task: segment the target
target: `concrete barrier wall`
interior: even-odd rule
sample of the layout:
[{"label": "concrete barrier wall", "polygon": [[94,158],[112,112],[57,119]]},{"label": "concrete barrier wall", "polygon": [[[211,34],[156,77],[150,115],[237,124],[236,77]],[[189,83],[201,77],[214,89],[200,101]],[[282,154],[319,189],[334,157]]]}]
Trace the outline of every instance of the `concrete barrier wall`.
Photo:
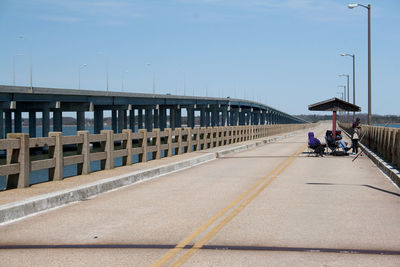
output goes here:
[{"label": "concrete barrier wall", "polygon": [[[188,128],[180,128],[173,130],[168,128],[163,131],[156,129],[150,132],[145,129],[141,129],[137,132],[133,132],[129,129],[125,129],[122,133],[115,134],[112,130],[104,130],[99,134],[91,134],[87,131],[78,131],[77,136],[62,136],[62,132],[50,132],[49,137],[39,138],[29,138],[29,134],[21,133],[9,133],[6,140],[0,140],[0,150],[6,150],[7,157],[6,164],[0,166],[0,176],[6,176],[7,189],[28,187],[30,183],[30,172],[39,170],[48,169],[49,181],[64,179],[62,167],[76,164],[78,175],[91,173],[90,163],[94,161],[100,161],[102,170],[114,169],[114,158],[122,158],[123,165],[133,165],[133,156],[138,154],[139,162],[147,162],[149,153],[153,154],[151,159],[160,159],[163,152],[165,157],[227,145],[308,128],[314,124],[285,124],[281,125],[264,125],[242,126]],[[31,160],[31,149],[48,149],[48,159]],[[74,145],[78,149],[67,155],[64,152],[64,147]],[[115,144],[121,145],[116,148]],[[98,146],[97,150],[92,148]]]},{"label": "concrete barrier wall", "polygon": [[[400,129],[396,128],[382,127],[362,125],[361,132],[362,143],[369,148],[385,159],[386,161],[396,165],[400,169]],[[342,124],[338,125],[349,133],[352,133],[351,124]]]}]

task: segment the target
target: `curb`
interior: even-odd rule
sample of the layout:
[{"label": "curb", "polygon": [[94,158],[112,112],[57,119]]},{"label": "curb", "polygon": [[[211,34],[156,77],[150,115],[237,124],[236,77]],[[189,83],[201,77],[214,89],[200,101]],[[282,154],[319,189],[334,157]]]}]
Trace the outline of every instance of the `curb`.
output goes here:
[{"label": "curb", "polygon": [[[395,183],[400,189],[400,171],[391,164],[384,160],[384,158],[377,154],[361,143],[359,143],[359,146],[363,149],[363,153],[365,153],[375,164],[380,170],[390,178],[393,183]],[[343,132],[347,133],[345,134],[349,136],[351,136],[346,131],[342,128]]]},{"label": "curb", "polygon": [[212,151],[190,159],[164,165],[149,169],[137,171],[115,177],[103,179],[95,182],[72,188],[42,195],[29,198],[24,200],[6,204],[0,206],[0,224],[6,223],[42,212],[47,210],[57,208],[75,202],[81,201],[121,187],[134,184],[138,182],[147,180],[176,171],[207,162],[230,154],[252,149],[256,147],[276,141],[293,135],[299,131],[295,131],[283,135],[254,141],[248,144],[239,145],[214,152]]},{"label": "curb", "polygon": [[390,178],[393,183],[395,183],[400,189],[400,171],[391,164],[387,162],[380,156],[374,152],[372,151],[364,145],[363,144],[359,144],[362,148],[363,149],[365,154],[375,163],[378,168]]},{"label": "curb", "polygon": [[153,178],[179,170],[180,170],[215,159],[217,155],[214,153],[208,153],[200,156],[174,163],[158,166],[159,167],[134,172],[116,177],[103,179],[95,182],[72,188],[38,196],[29,198],[21,201],[11,203],[0,206],[0,224],[22,218],[43,211],[86,199],[118,188],[136,183],[140,181],[144,181]]}]

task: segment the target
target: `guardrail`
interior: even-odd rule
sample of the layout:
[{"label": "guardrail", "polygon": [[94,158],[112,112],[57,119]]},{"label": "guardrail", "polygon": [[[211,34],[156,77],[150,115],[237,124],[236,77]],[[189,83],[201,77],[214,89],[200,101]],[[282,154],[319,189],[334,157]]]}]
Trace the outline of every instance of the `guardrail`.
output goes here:
[{"label": "guardrail", "polygon": [[[94,161],[101,161],[101,170],[106,170],[114,168],[114,160],[122,157],[122,165],[133,165],[133,156],[138,155],[139,162],[146,162],[151,152],[151,159],[159,159],[163,156],[168,157],[175,155],[212,148],[297,130],[308,128],[313,124],[286,124],[281,125],[238,126],[220,127],[180,128],[173,130],[168,128],[163,131],[155,129],[151,132],[141,128],[138,132],[133,132],[128,128],[116,134],[111,130],[104,130],[99,134],[91,134],[87,131],[78,131],[76,136],[62,136],[62,132],[50,132],[49,137],[39,138],[29,138],[29,134],[21,133],[9,133],[6,139],[0,141],[0,150],[6,150],[7,159],[5,165],[0,165],[0,176],[6,176],[6,189],[29,187],[30,183],[30,173],[39,170],[48,169],[49,181],[64,179],[63,166],[76,165],[78,176],[91,173],[90,163]],[[34,160],[31,156],[31,150],[36,148],[48,149],[48,158]],[[77,149],[73,155],[64,155],[64,146],[75,145]],[[99,144],[99,149],[93,149],[94,144]],[[114,145],[119,142],[121,146]]]},{"label": "guardrail", "polygon": [[[361,142],[369,148],[374,151],[385,159],[386,161],[396,165],[400,169],[400,129],[396,128],[374,126],[362,125],[361,134],[362,138]],[[351,124],[345,123],[341,123],[339,126],[341,127],[349,133],[352,133]]]}]

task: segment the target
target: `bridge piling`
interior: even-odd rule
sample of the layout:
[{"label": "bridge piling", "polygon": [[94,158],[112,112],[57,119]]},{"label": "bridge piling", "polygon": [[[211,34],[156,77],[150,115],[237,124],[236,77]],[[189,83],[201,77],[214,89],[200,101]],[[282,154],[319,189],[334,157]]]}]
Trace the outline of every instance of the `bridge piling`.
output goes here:
[{"label": "bridge piling", "polygon": [[78,111],[76,112],[77,114],[77,131],[84,131],[85,129],[85,112],[83,111]]},{"label": "bridge piling", "polygon": [[104,125],[103,123],[104,117],[103,119],[104,114],[102,109],[98,108],[95,107],[94,112],[94,133],[96,134],[100,134],[101,130],[103,130]]},{"label": "bridge piling", "polygon": [[4,113],[3,110],[0,110],[0,139],[3,139],[4,137],[4,121],[3,117]]},{"label": "bridge piling", "polygon": [[50,129],[50,111],[48,107],[47,107],[42,110],[42,135],[43,137],[47,137],[49,133]]},{"label": "bridge piling", "polygon": [[114,133],[118,133],[117,115],[117,110],[113,109],[112,112],[111,125],[112,123],[112,129]]}]

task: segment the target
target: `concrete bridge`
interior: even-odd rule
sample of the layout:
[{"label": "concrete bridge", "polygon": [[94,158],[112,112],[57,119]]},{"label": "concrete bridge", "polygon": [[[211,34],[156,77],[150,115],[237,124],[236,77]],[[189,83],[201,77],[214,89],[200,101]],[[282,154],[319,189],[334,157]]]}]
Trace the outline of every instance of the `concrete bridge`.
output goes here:
[{"label": "concrete bridge", "polygon": [[4,138],[10,132],[18,133],[22,132],[22,126],[21,113],[25,112],[29,113],[29,137],[36,137],[36,112],[41,113],[42,121],[42,136],[47,137],[50,130],[50,113],[52,112],[54,132],[62,132],[62,112],[76,112],[77,124],[77,131],[85,130],[85,112],[93,112],[94,124],[94,133],[99,134],[104,128],[104,111],[112,111],[112,128],[115,133],[121,133],[123,129],[130,129],[134,131],[144,128],[150,131],[154,128],[164,129],[168,127],[173,129],[182,127],[182,113],[187,116],[186,127],[195,127],[251,125],[305,123],[305,121],[273,108],[260,103],[239,99],[183,96],[113,92],[47,88],[10,86],[0,85],[0,138]]},{"label": "concrete bridge", "polygon": [[[108,266],[119,265],[142,266],[265,266],[400,266],[400,191],[390,179],[382,173],[370,159],[365,155],[352,162],[353,157],[312,157],[307,152],[307,128],[296,131],[286,131],[226,145],[127,166],[58,181],[34,185],[30,187],[0,192],[0,210],[22,214],[33,207],[45,207],[53,202],[61,203],[66,199],[76,197],[80,201],[52,210],[0,225],[0,266]],[[323,139],[323,134],[331,124],[310,125],[318,138]],[[130,180],[142,182],[113,191],[113,184],[128,185]],[[99,195],[90,193],[102,190],[109,193]]]}]

